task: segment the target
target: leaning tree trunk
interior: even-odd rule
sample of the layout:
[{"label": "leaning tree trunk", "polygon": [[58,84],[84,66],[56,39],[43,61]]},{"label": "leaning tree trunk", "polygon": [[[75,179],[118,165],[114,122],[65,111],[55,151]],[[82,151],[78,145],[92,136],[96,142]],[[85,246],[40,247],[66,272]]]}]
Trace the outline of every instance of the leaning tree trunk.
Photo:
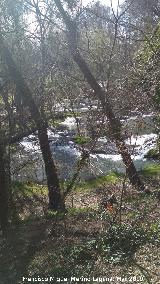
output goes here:
[{"label": "leaning tree trunk", "polygon": [[126,171],[130,181],[133,186],[140,190],[144,190],[144,185],[140,179],[137,171],[133,162],[131,158],[131,156],[125,143],[121,133],[121,125],[120,121],[116,118],[114,114],[111,106],[108,100],[107,101],[107,96],[105,92],[97,82],[95,78],[91,72],[88,66],[85,61],[78,52],[74,50],[72,49],[72,55],[75,61],[83,73],[88,82],[94,91],[97,98],[101,101],[103,112],[107,117],[109,122],[111,138],[115,143],[117,147],[119,154],[121,154],[124,164],[126,168]]},{"label": "leaning tree trunk", "polygon": [[75,61],[83,73],[88,82],[93,89],[97,98],[101,101],[102,107],[104,113],[107,117],[109,122],[111,137],[112,139],[115,143],[117,147],[119,154],[121,154],[124,164],[125,165],[127,174],[132,185],[136,187],[137,189],[144,190],[144,186],[140,179],[134,164],[131,158],[131,156],[125,143],[121,133],[121,125],[120,121],[116,118],[112,110],[111,106],[109,102],[106,98],[106,94],[105,92],[100,86],[97,82],[95,78],[92,74],[88,66],[84,60],[79,53],[75,52],[74,53],[72,52],[73,57]]},{"label": "leaning tree trunk", "polygon": [[47,179],[47,183],[49,192],[49,208],[52,210],[64,209],[64,204],[60,189],[60,185],[56,169],[50,148],[49,143],[47,132],[47,124],[45,120],[41,118],[41,115],[37,106],[33,98],[33,94],[23,78],[15,63],[9,50],[5,44],[1,35],[0,41],[2,59],[8,67],[9,72],[16,85],[18,91],[16,95],[20,96],[23,102],[24,106],[28,107],[32,118],[35,123],[38,130],[38,134],[40,146],[45,166],[45,170]]},{"label": "leaning tree trunk", "polygon": [[107,95],[104,89],[100,86],[95,78],[86,62],[80,53],[77,46],[77,42],[78,34],[76,24],[70,17],[64,9],[60,0],[55,0],[56,5],[65,23],[68,30],[67,32],[68,36],[68,42],[72,56],[74,60],[77,64],[86,79],[88,83],[94,91],[96,97],[101,103],[103,109],[103,113],[107,116],[109,122],[111,137],[116,144],[119,154],[121,154],[126,170],[128,176],[131,183],[135,187],[140,190],[144,190],[144,185],[140,179],[127,147],[126,146],[123,138],[121,134],[121,125],[120,121],[116,118],[114,114],[111,106],[107,98]]},{"label": "leaning tree trunk", "polygon": [[9,206],[8,189],[8,183],[6,170],[5,163],[5,148],[0,142],[0,226],[3,232],[5,231],[8,225],[8,218]]}]

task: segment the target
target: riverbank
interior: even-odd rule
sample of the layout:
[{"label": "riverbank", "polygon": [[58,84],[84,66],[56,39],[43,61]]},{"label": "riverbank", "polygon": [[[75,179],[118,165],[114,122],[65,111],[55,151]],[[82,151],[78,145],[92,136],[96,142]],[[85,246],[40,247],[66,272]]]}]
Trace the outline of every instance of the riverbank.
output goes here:
[{"label": "riverbank", "polygon": [[[109,277],[126,277],[126,283],[130,283],[135,282],[127,280],[135,277],[139,283],[158,283],[158,256],[157,252],[160,242],[158,199],[158,192],[160,188],[160,168],[151,165],[141,173],[141,177],[150,189],[152,194],[148,195],[135,191],[128,183],[124,183],[124,176],[115,173],[78,185],[72,193],[67,197],[66,204],[68,209],[65,214],[48,211],[46,207],[47,195],[47,188],[43,185],[31,183],[14,183],[13,187],[16,198],[16,206],[18,214],[18,203],[23,210],[8,231],[5,237],[0,236],[1,248],[0,283],[6,284],[11,283],[28,283],[22,281],[23,277],[44,277],[52,276],[54,280],[50,283],[57,283],[57,278],[61,278],[62,283],[71,283],[71,277],[81,277],[90,278],[90,283],[96,283],[93,278],[105,276]],[[111,195],[114,194],[118,203],[111,208],[106,209],[101,206],[103,198]],[[67,282],[62,281],[64,277],[67,278]],[[78,283],[84,283],[81,278]],[[121,283],[120,278],[116,283]]]},{"label": "riverbank", "polygon": [[[13,181],[12,186],[12,191],[16,209],[17,212],[14,213],[17,219],[23,220],[30,217],[34,215],[36,217],[45,215],[47,211],[48,201],[48,191],[46,185],[29,181],[25,182]],[[79,182],[76,183],[73,188],[67,199],[67,208],[76,207],[77,202],[76,201],[78,194],[82,195],[82,201],[84,199],[83,195],[90,195],[90,192],[96,191],[96,193],[102,195],[104,188],[112,187],[110,191],[109,189],[109,194],[114,193],[113,186],[117,187],[117,191],[122,185],[124,180],[124,174],[120,174],[117,172],[110,172],[110,174],[93,178],[87,181]],[[158,190],[159,182],[158,184],[160,173],[160,165],[151,163],[145,167],[139,173],[144,182],[147,188],[151,186],[151,190]],[[86,207],[93,208],[91,200],[83,204],[83,201],[80,203],[80,195],[78,198],[78,208],[82,206],[83,208]],[[68,184],[68,182],[61,183],[61,187],[65,193],[65,189]],[[94,203],[94,207],[97,208],[100,202],[100,198]],[[127,180],[126,182],[128,186],[130,190],[130,187]]]}]

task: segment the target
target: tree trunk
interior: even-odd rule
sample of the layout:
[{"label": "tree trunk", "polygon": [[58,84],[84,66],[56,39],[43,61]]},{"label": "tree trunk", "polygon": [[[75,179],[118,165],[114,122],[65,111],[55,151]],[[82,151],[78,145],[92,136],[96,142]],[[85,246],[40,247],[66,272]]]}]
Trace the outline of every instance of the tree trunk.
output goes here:
[{"label": "tree trunk", "polygon": [[60,185],[58,177],[56,170],[56,168],[53,161],[52,155],[49,144],[47,132],[47,128],[45,126],[38,129],[38,133],[39,141],[41,149],[44,162],[45,166],[45,170],[47,179],[47,183],[49,192],[49,208],[54,210],[63,209],[64,209],[64,206],[60,192]]},{"label": "tree trunk", "polygon": [[77,46],[77,42],[78,34],[76,24],[70,17],[64,9],[60,0],[55,0],[56,5],[65,23],[68,30],[68,41],[71,53],[74,60],[77,64],[86,79],[88,83],[94,91],[96,97],[101,103],[103,109],[103,113],[107,116],[109,122],[110,128],[111,138],[116,144],[119,154],[121,154],[126,170],[127,174],[132,185],[139,190],[144,190],[144,185],[140,179],[133,162],[130,154],[127,147],[121,134],[121,124],[119,120],[115,116],[112,110],[112,108],[107,98],[107,94],[103,88],[99,85],[96,79],[92,73],[89,67],[80,53]]},{"label": "tree trunk", "polygon": [[26,83],[16,65],[9,50],[5,45],[1,36],[0,40],[1,52],[3,61],[5,62],[8,67],[9,72],[16,85],[18,92],[15,94],[20,96],[23,102],[24,106],[28,108],[31,114],[33,120],[38,130],[38,134],[40,146],[45,166],[46,175],[49,194],[49,207],[51,210],[64,209],[64,204],[63,199],[61,195],[60,189],[60,185],[58,177],[50,148],[48,139],[47,130],[47,125],[46,121],[42,118],[38,108],[33,98],[32,92]]},{"label": "tree trunk", "polygon": [[133,162],[131,158],[131,156],[123,140],[120,144],[120,138],[115,141],[119,154],[121,154],[123,162],[126,168],[126,172],[131,184],[137,189],[140,190],[144,190],[145,188],[145,187],[140,178]]},{"label": "tree trunk", "polygon": [[116,118],[112,110],[112,108],[108,100],[107,99],[107,95],[105,92],[97,82],[95,78],[92,74],[88,66],[84,60],[79,53],[72,50],[72,56],[87,80],[87,81],[94,91],[97,98],[101,101],[103,112],[107,117],[109,122],[110,128],[111,137],[112,139],[115,143],[117,147],[119,154],[121,154],[124,164],[126,168],[126,171],[130,181],[133,186],[140,190],[144,190],[144,185],[140,179],[134,164],[131,158],[131,156],[125,143],[121,133],[121,125],[120,121]]},{"label": "tree trunk", "polygon": [[0,146],[0,225],[3,232],[5,231],[8,225],[8,217],[9,205],[8,190],[8,186],[7,175],[5,167],[5,146],[4,148],[1,144]]}]

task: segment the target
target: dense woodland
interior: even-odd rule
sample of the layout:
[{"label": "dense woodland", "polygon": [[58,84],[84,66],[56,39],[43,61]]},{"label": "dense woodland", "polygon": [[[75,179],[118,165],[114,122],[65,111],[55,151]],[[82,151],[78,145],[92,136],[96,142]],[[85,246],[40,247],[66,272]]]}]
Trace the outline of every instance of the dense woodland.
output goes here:
[{"label": "dense woodland", "polygon": [[0,5],[0,283],[4,284],[29,283],[101,283],[159,283],[160,277],[158,269],[160,228],[159,223],[160,177],[160,73],[159,69],[160,47],[160,4],[158,0],[133,0],[117,1],[103,1],[59,0],[1,0]]}]

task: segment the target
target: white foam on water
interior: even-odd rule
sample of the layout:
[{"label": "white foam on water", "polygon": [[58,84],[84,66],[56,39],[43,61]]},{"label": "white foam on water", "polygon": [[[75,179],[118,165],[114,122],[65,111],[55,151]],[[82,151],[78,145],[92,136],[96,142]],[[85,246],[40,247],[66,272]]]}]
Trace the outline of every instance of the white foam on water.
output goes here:
[{"label": "white foam on water", "polygon": [[[150,133],[152,134],[147,134],[139,136],[132,136],[131,139],[126,139],[126,141],[125,141],[127,145],[131,145],[134,146],[133,155],[131,155],[131,158],[134,160],[146,160],[144,157],[145,154],[156,145],[157,134]],[[103,159],[115,161],[115,162],[118,161],[122,160],[122,159],[121,155],[117,154],[99,154],[95,155],[91,155],[91,157],[99,157]],[[102,137],[98,139],[99,142],[103,142],[106,143],[107,141],[108,140],[104,137]],[[134,150],[136,154],[134,156]],[[137,153],[138,151],[138,155]]]},{"label": "white foam on water", "polygon": [[[120,172],[124,172],[125,170],[121,155],[115,152],[114,146],[115,147],[114,143],[111,143],[110,140],[105,137],[100,137],[97,142],[101,142],[102,146],[108,143],[109,149],[109,154],[91,154],[90,157],[88,167],[81,172],[87,176],[94,172],[94,175],[105,174],[113,170]],[[142,169],[149,161],[143,157],[151,148],[155,147],[156,143],[157,135],[153,133],[136,136],[132,136],[125,141],[132,153],[132,147],[133,149],[133,155],[131,155],[137,169]],[[64,164],[63,173],[64,171],[65,178],[73,172],[77,161],[81,158],[81,152],[79,148],[75,146],[73,141],[68,140],[66,145],[54,145],[50,144],[52,153],[53,153],[57,162],[59,162],[62,168]],[[23,139],[24,140],[20,143],[24,148],[24,149],[32,154],[40,154],[40,149],[37,136],[35,135],[31,135]],[[69,126],[68,128],[76,127],[76,122],[75,118],[71,117],[67,117],[62,124]],[[49,138],[58,141],[61,136],[62,135],[52,132],[49,128],[48,133]],[[116,153],[112,155],[112,148],[114,153]],[[61,168],[60,174],[62,174],[62,170]]]},{"label": "white foam on water", "polygon": [[99,137],[97,141],[99,142],[106,143],[108,142],[108,141],[106,137],[100,137],[100,139]]},{"label": "white foam on water", "polygon": [[100,158],[105,160],[109,160],[116,161],[122,160],[121,155],[117,154],[112,154],[114,155],[110,154],[97,154],[95,155],[90,155],[91,157],[99,159],[97,158]]},{"label": "white foam on water", "polygon": [[73,129],[76,128],[76,119],[73,117],[67,117],[64,121],[60,123],[60,124],[65,126],[69,128],[69,129]]},{"label": "white foam on water", "polygon": [[125,122],[133,120],[137,120],[149,117],[151,117],[151,118],[155,116],[155,113],[152,113],[148,114],[139,115],[131,116],[126,116],[125,119],[120,120],[123,122]]},{"label": "white foam on water", "polygon": [[34,143],[36,142],[31,142],[23,141],[19,143],[24,147],[24,149],[27,151],[31,151],[35,152],[35,151],[39,152],[40,151],[40,147],[38,142]]},{"label": "white foam on water", "polygon": [[55,153],[56,152],[60,151],[70,155],[72,156],[79,157],[81,156],[81,152],[77,150],[77,149],[72,147],[68,145],[69,146],[56,146],[54,149]]},{"label": "white foam on water", "polygon": [[143,146],[149,142],[151,142],[155,143],[155,142],[157,138],[157,134],[150,133],[152,134],[146,134],[142,135],[132,136],[130,140],[130,138],[126,139],[126,144],[130,145]]}]

